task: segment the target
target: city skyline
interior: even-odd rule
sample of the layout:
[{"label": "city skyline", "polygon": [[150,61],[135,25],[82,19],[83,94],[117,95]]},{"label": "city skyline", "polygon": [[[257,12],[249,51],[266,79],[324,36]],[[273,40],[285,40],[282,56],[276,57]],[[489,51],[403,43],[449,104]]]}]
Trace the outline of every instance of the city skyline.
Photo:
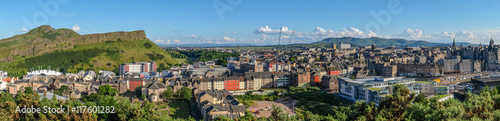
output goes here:
[{"label": "city skyline", "polygon": [[29,30],[42,25],[50,25],[55,28],[70,28],[81,34],[101,33],[119,31],[145,30],[147,37],[157,44],[195,44],[206,43],[223,44],[246,43],[261,45],[276,45],[279,37],[279,29],[282,28],[282,39],[288,39],[295,30],[292,43],[310,43],[330,37],[355,37],[366,38],[371,37],[394,38],[401,38],[411,40],[424,40],[432,42],[450,43],[454,37],[459,42],[481,43],[486,44],[491,39],[500,38],[500,23],[496,23],[500,18],[494,11],[498,10],[496,6],[500,1],[490,1],[479,3],[472,3],[465,1],[419,1],[399,0],[377,1],[319,1],[312,3],[305,1],[226,1],[220,0],[192,2],[186,1],[159,1],[152,3],[145,3],[137,1],[123,1],[119,3],[103,1],[85,1],[56,0],[27,3],[18,3],[7,1],[0,10],[11,12],[5,13],[0,22],[0,38],[6,38],[16,35],[25,33]]}]

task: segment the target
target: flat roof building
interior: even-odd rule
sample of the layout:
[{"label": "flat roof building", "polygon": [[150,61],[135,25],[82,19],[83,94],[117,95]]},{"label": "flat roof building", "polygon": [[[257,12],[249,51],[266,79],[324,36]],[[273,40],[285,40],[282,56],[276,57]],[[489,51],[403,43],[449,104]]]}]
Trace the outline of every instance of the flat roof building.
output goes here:
[{"label": "flat roof building", "polygon": [[419,93],[419,91],[414,90],[411,84],[415,82],[415,78],[395,77],[391,77],[371,76],[365,76],[367,77],[362,77],[354,79],[346,78],[338,78],[339,88],[339,94],[343,97],[349,100],[354,101],[358,100],[373,101],[378,104],[385,96],[392,94],[393,88],[394,85],[399,84],[406,85],[410,91],[414,92]]}]

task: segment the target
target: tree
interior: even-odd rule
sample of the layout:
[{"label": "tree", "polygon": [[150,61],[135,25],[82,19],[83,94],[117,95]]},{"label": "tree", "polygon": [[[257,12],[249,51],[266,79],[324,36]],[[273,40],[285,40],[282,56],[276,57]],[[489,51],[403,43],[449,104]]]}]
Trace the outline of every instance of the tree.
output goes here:
[{"label": "tree", "polygon": [[284,120],[279,116],[282,112],[283,114],[283,109],[281,107],[274,104],[272,104],[271,118],[272,116],[273,120],[278,121]]},{"label": "tree", "polygon": [[84,102],[93,102],[98,101],[101,97],[102,96],[96,93],[93,93],[89,95],[81,95],[83,96],[79,99],[82,100]]},{"label": "tree", "polygon": [[99,86],[98,93],[101,95],[108,95],[113,96],[117,94],[118,92],[118,90],[114,88],[113,88],[108,84],[104,85]]},{"label": "tree", "polygon": [[367,120],[374,120],[378,113],[378,108],[377,108],[375,103],[373,102],[360,101],[356,101],[355,105],[353,106],[357,108],[357,112],[354,116],[353,114],[353,119],[359,119],[360,116]]},{"label": "tree", "polygon": [[379,108],[381,109],[379,115],[383,115],[387,120],[403,120],[406,110],[409,106],[411,106],[412,101],[415,99],[415,93],[410,93],[410,90],[405,86],[407,85],[403,85],[397,84],[399,85],[395,85],[393,90],[393,94],[391,95],[386,96],[386,99],[381,102],[380,101]]},{"label": "tree", "polygon": [[163,91],[165,92],[162,92],[160,96],[161,96],[161,99],[162,97],[165,101],[165,99],[169,99],[173,97],[173,93],[174,93],[172,88],[171,87],[167,87],[167,90]]},{"label": "tree", "polygon": [[32,88],[30,87],[25,87],[25,89],[24,93],[29,94],[33,94],[34,92]]},{"label": "tree", "polygon": [[230,121],[232,120],[227,117],[223,115],[218,115],[220,116],[217,116],[213,119],[216,121]]},{"label": "tree", "polygon": [[220,59],[218,60],[217,61],[216,65],[221,65],[225,67],[226,65],[227,67],[228,61],[224,59]]},{"label": "tree", "polygon": [[59,90],[62,92],[65,92],[63,91],[68,90],[68,86],[66,85],[62,85]]},{"label": "tree", "polygon": [[142,86],[139,86],[135,88],[134,93],[139,97],[143,96],[142,95]]},{"label": "tree", "polygon": [[289,60],[290,61],[292,62],[298,59],[295,59],[298,57],[292,56],[294,57],[290,57]]},{"label": "tree", "polygon": [[429,103],[427,99],[426,98],[425,94],[421,94],[423,93],[419,94],[418,95],[415,99],[415,103],[419,103],[428,104]]},{"label": "tree", "polygon": [[189,101],[192,96],[192,93],[191,89],[190,89],[186,87],[182,87],[179,91],[179,95],[181,99]]},{"label": "tree", "polygon": [[166,70],[167,68],[164,63],[160,63],[158,68],[157,71],[160,72],[162,71],[160,70]]},{"label": "tree", "polygon": [[152,47],[152,44],[148,42],[146,42],[145,44],[144,42],[144,47],[149,49],[150,48]]}]

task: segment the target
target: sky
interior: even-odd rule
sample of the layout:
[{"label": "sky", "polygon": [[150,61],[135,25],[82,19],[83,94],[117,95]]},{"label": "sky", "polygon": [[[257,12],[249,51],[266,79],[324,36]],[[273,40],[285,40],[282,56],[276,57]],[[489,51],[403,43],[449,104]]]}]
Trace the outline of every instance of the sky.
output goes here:
[{"label": "sky", "polygon": [[425,0],[319,0],[312,1],[300,0],[210,0],[182,0],[171,1],[167,0],[135,1],[130,0],[114,1],[104,1],[90,0],[86,1],[66,0],[40,0],[31,2],[2,1],[0,19],[0,38],[6,38],[23,33],[42,25],[49,25],[55,28],[70,28],[81,34],[103,33],[107,32],[145,30],[147,37],[157,44],[227,44],[244,43],[260,45],[274,45],[278,44],[281,29],[281,44],[296,43],[311,43],[330,37],[355,37],[366,38],[371,37],[394,38],[401,38],[411,40],[422,40],[445,43],[452,42],[453,38],[458,42],[482,43],[486,44],[491,39],[500,41],[500,6],[500,1],[469,1],[463,0],[447,1]]}]

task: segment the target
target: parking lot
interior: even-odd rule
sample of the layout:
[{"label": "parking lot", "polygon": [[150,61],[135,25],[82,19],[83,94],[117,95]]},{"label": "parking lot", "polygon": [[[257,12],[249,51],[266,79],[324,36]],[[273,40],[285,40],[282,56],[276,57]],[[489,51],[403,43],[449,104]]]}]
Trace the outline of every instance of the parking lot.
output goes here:
[{"label": "parking lot", "polygon": [[294,114],[292,108],[293,110],[294,106],[298,101],[293,99],[289,97],[284,97],[286,98],[282,98],[275,100],[277,101],[254,101],[256,105],[249,107],[248,110],[251,111],[255,112],[254,115],[258,117],[267,117],[271,116],[272,105],[274,104],[282,108],[284,113],[290,114]]}]

